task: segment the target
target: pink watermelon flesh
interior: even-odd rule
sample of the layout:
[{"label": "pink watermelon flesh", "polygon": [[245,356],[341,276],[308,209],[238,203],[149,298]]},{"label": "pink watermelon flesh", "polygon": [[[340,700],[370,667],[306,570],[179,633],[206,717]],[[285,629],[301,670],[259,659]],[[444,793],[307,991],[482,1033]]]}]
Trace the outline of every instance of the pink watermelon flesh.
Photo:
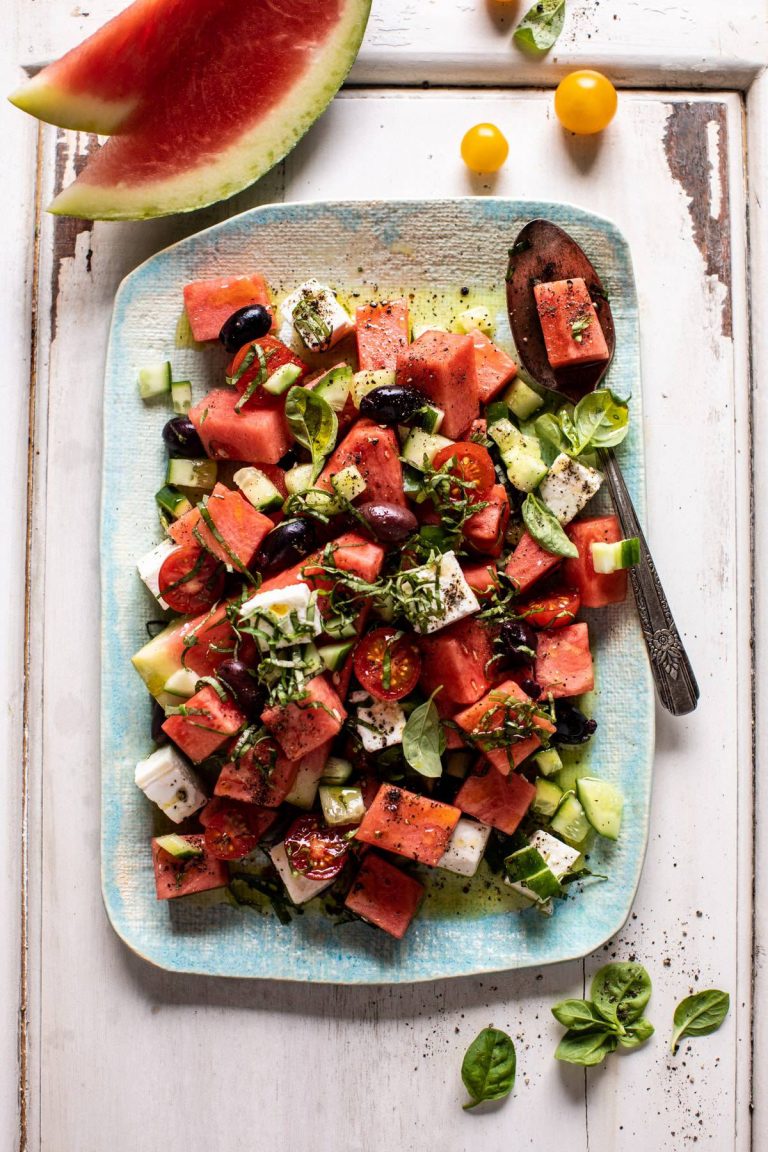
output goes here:
[{"label": "pink watermelon flesh", "polygon": [[[54,213],[113,219],[141,218],[194,209],[231,195],[253,182],[286,154],[328,104],[342,82],[357,53],[369,14],[370,0],[283,0],[279,6],[204,0],[186,0],[178,37],[173,17],[178,0],[167,0],[165,5],[142,0],[121,16],[129,47],[110,55],[109,36],[117,38],[120,30],[104,31],[98,44],[81,46],[51,69],[50,90],[67,86],[84,108],[92,94],[97,116],[83,117],[91,129],[105,102],[117,95],[125,110],[121,117],[112,110],[112,131],[120,129],[91,159],[74,184],[62,192],[50,206]],[[144,31],[156,62],[146,76],[134,58]],[[147,30],[148,14],[157,12],[166,30],[165,52],[159,64],[155,28]],[[40,115],[44,101],[22,91],[13,97],[16,103]],[[100,71],[122,71],[125,59],[127,72],[112,88]],[[189,35],[187,8],[195,13],[198,20]],[[47,70],[34,83],[39,96]]]}]

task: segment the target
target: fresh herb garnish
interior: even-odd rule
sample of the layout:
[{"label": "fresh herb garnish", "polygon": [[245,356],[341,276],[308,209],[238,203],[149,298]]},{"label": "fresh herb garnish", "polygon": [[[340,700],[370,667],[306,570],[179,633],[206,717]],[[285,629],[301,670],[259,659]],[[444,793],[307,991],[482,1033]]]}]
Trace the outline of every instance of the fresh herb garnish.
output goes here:
[{"label": "fresh herb garnish", "polygon": [[406,721],[402,742],[403,754],[410,767],[424,777],[436,778],[442,775],[441,753],[444,749],[445,741],[433,693],[427,701],[413,710]]},{"label": "fresh herb garnish", "polygon": [[332,334],[332,328],[323,317],[319,302],[316,297],[306,294],[297,303],[292,314],[293,325],[307,347],[323,352],[329,346]]},{"label": "fresh herb garnish", "polygon": [[285,406],[285,418],[295,441],[311,451],[314,481],[322,469],[325,459],[332,451],[335,446],[338,433],[338,419],[336,413],[326,401],[314,391],[296,385],[288,391]]},{"label": "fresh herb garnish", "polygon": [[730,1004],[729,994],[716,989],[708,989],[687,997],[677,1006],[673,1017],[674,1029],[670,1045],[671,1054],[675,1055],[682,1038],[708,1035],[718,1030],[722,1024],[729,1010]]},{"label": "fresh herb garnish", "polygon": [[503,1099],[511,1092],[515,1082],[516,1058],[514,1043],[508,1034],[498,1029],[490,1027],[482,1030],[469,1046],[464,1056],[461,1069],[462,1080],[471,1100],[462,1106],[468,1111],[483,1102]]},{"label": "fresh herb garnish", "polygon": [[573,321],[570,326],[571,330],[572,338],[579,344],[583,342],[583,336],[592,323],[592,318],[591,314],[587,314]]},{"label": "fresh herb garnish", "polygon": [[557,519],[544,502],[540,500],[532,493],[528,493],[522,507],[522,515],[527,530],[536,543],[548,552],[554,555],[574,558],[578,557],[578,549],[568,537]]},{"label": "fresh herb garnish", "polygon": [[518,45],[525,49],[540,52],[548,51],[556,42],[562,31],[565,15],[565,0],[539,0],[528,10],[515,31],[514,38]]},{"label": "fresh herb garnish", "polygon": [[558,452],[563,452],[571,456],[578,456],[589,450],[612,447],[622,442],[627,435],[629,422],[629,412],[626,404],[617,403],[608,389],[598,389],[583,398],[574,408],[564,406],[556,413],[547,413],[536,418],[533,425],[536,434]]},{"label": "fresh herb garnish", "polygon": [[653,1026],[642,1014],[651,996],[651,983],[649,975],[642,965],[632,962],[616,962],[601,968],[594,976],[590,991],[591,1000],[567,999],[555,1005],[551,1010],[558,1022],[568,1029],[555,1051],[555,1059],[588,1067],[598,1064],[620,1045],[629,1049],[638,1047],[645,1043],[654,1032]]}]

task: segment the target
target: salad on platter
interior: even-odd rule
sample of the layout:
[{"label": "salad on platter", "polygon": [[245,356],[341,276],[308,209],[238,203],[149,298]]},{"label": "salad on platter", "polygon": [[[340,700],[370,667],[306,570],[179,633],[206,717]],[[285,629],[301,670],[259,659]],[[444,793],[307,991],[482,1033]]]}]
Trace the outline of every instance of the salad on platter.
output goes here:
[{"label": "salad on platter", "polygon": [[[627,595],[627,571],[639,558],[638,541],[622,539],[616,516],[589,513],[603,482],[596,451],[621,443],[628,431],[628,409],[603,388],[569,404],[523,379],[509,350],[496,341],[491,309],[479,303],[467,308],[459,285],[443,323],[411,324],[416,295],[350,300],[312,276],[275,299],[259,274],[191,282],[184,290],[185,312],[195,341],[220,341],[230,358],[220,383],[194,404],[190,382],[174,380],[171,363],[148,365],[138,375],[141,397],[158,408],[158,428],[168,450],[167,471],[156,495],[164,536],[138,563],[139,575],[166,616],[132,660],[153,699],[151,731],[155,747],[136,767],[136,783],[157,810],[152,852],[158,900],[223,889],[234,904],[270,907],[283,920],[318,896],[336,919],[359,919],[402,939],[428,888],[451,873],[468,883],[484,868],[521,907],[551,913],[557,900],[582,889],[594,837],[619,838],[623,797],[613,781],[582,767],[577,754],[604,720],[591,715],[594,674],[589,625],[579,612],[620,603]],[[576,278],[531,286],[551,367],[607,363],[608,349],[585,281]]]}]

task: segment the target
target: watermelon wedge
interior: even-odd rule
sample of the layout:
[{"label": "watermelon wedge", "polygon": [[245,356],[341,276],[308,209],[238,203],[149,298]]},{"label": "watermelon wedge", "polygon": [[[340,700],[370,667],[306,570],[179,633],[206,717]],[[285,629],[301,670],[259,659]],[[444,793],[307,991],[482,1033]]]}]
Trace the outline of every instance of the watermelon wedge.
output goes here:
[{"label": "watermelon wedge", "polygon": [[93,36],[35,77],[10,97],[18,107],[60,126],[111,134],[111,138],[91,159],[74,184],[58,195],[49,209],[56,214],[108,219],[137,219],[193,210],[230,196],[258,179],[290,150],[330,102],[354,61],[367,23],[371,0],[281,0],[279,6],[260,0],[138,0]]}]

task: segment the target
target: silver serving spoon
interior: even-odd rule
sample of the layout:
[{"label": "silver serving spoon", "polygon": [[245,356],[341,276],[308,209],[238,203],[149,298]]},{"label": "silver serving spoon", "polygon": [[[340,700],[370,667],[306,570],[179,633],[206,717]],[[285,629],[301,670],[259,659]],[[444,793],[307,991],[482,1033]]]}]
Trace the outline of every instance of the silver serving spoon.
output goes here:
[{"label": "silver serving spoon", "polygon": [[[512,332],[522,365],[533,380],[575,402],[599,385],[608,369],[615,346],[615,330],[609,304],[597,274],[580,246],[558,226],[546,220],[533,220],[523,228],[511,249],[507,280],[507,301]],[[629,570],[655,684],[662,703],[672,715],[685,715],[696,709],[699,689],[618,463],[612,449],[599,449],[598,456],[606,475],[614,506],[625,538],[638,537],[640,542],[640,563]],[[536,281],[549,282],[575,277],[583,277],[593,301],[609,352],[609,362],[553,371],[548,361],[532,287]]]}]

